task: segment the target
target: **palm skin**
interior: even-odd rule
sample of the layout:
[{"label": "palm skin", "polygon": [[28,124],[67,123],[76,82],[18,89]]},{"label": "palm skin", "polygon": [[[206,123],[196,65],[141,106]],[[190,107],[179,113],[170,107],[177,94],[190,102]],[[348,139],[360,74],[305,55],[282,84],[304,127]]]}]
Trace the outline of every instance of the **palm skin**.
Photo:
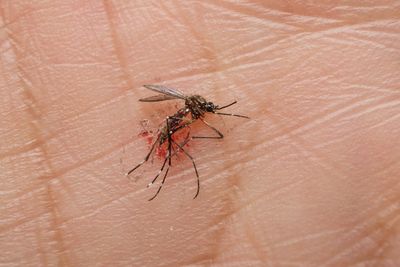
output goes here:
[{"label": "palm skin", "polygon": [[[0,176],[1,190],[0,263],[9,266],[203,266],[399,266],[400,118],[400,67],[399,2],[321,1],[296,2],[270,1],[154,1],[9,1],[0,2],[1,17],[0,112],[1,117]],[[138,137],[140,120],[149,119],[154,129],[163,118],[176,110],[174,104],[139,104],[138,99],[147,95],[142,84],[167,84],[187,93],[199,94],[220,105],[239,100],[229,111],[250,116],[251,120],[206,116],[207,121],[225,134],[224,139],[215,141],[193,140],[189,149],[196,161],[201,179],[201,190],[197,200],[192,200],[197,186],[191,162],[183,157],[174,160],[166,185],[155,200],[147,201],[157,188],[146,186],[159,168],[160,161],[156,158],[131,180],[126,179],[126,170],[143,160],[148,148],[144,139]],[[208,131],[200,124],[195,124],[192,131],[199,132]]]}]

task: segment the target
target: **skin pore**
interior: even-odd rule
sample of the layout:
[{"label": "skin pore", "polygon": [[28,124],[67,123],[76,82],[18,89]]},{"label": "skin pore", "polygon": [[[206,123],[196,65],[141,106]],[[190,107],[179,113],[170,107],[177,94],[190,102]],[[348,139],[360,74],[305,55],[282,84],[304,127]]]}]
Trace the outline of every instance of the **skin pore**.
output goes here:
[{"label": "skin pore", "polygon": [[[0,264],[7,266],[352,266],[400,266],[400,182],[400,1],[184,1],[80,0],[40,1],[5,0],[0,2],[0,117]],[[154,131],[165,117],[174,113],[183,103],[175,100],[159,103],[140,103],[137,99],[150,95],[142,84],[165,84],[189,94],[198,94],[220,106],[239,101],[225,111],[249,116],[252,120],[230,117],[207,116],[205,120],[225,134],[223,140],[192,140],[188,149],[196,161],[201,181],[200,195],[192,201],[197,185],[191,162],[182,155],[174,159],[166,184],[155,200],[147,201],[157,190],[158,184],[146,187],[157,172],[162,161],[156,157],[128,180],[124,173],[142,160],[148,150],[147,141],[139,136],[142,119],[148,119]],[[192,132],[210,134],[200,122],[193,125]]]}]

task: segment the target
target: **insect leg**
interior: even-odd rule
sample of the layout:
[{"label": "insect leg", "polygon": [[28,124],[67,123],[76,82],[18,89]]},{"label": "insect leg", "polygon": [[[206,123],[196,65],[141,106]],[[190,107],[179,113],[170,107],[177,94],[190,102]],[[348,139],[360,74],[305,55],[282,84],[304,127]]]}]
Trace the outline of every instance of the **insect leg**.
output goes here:
[{"label": "insect leg", "polygon": [[[230,116],[234,116],[244,118],[251,119],[247,116],[235,114],[226,113],[220,112],[213,112],[216,114]],[[234,101],[231,103],[221,107],[217,107],[216,110],[219,110],[224,109],[233,105],[237,103],[237,101]]]},{"label": "insect leg", "polygon": [[[174,151],[170,156],[168,155],[165,159],[161,168],[155,177],[147,186],[148,187],[149,187],[157,180],[159,176],[162,172],[163,171],[165,166],[168,159],[178,153],[179,149],[178,151],[174,150]],[[186,137],[183,143],[179,145],[177,143],[178,148],[181,149],[192,139],[189,138],[190,132],[189,132]]]},{"label": "insect leg", "polygon": [[219,135],[217,136],[192,136],[192,139],[222,139],[224,137],[222,133],[214,127],[207,122],[201,118],[198,119],[200,120],[215,132]]},{"label": "insect leg", "polygon": [[181,145],[177,143],[173,140],[172,141],[173,143],[178,146],[180,150],[182,150],[187,157],[191,160],[196,174],[197,180],[197,191],[193,199],[194,199],[198,196],[200,188],[200,181],[198,171],[193,157],[188,153],[185,150]]},{"label": "insect leg", "polygon": [[147,186],[148,187],[149,187],[157,180],[159,176],[162,172],[163,171],[167,161],[169,157],[169,154],[168,157],[166,157],[161,168],[157,174],[154,178]]},{"label": "insect leg", "polygon": [[[159,193],[161,191],[162,187],[163,186],[169,171],[170,166],[171,168],[171,163],[172,153],[171,155],[172,147],[172,141],[170,129],[169,118],[168,116],[166,120],[166,126],[168,139],[168,155],[164,162],[164,163],[160,172],[161,173],[165,165],[167,160],[168,160],[168,166],[165,173],[162,181],[156,193],[153,197],[149,199],[149,201],[153,200]],[[159,174],[153,179],[152,183],[153,182],[156,182],[154,181],[158,178]]]},{"label": "insect leg", "polygon": [[168,167],[165,174],[164,175],[162,182],[155,195],[148,200],[149,201],[153,200],[159,193],[160,192],[163,185],[165,181],[169,171],[169,165]]},{"label": "insect leg", "polygon": [[225,113],[218,112],[215,112],[214,114],[223,115],[229,116],[233,116],[242,118],[251,119],[247,116],[235,114]]},{"label": "insect leg", "polygon": [[142,162],[141,162],[136,166],[129,171],[128,171],[127,175],[131,174],[134,171],[142,165],[149,160],[150,156],[154,150],[154,149],[160,138],[160,134],[155,141],[152,145],[152,146],[149,152],[146,156]]},{"label": "insect leg", "polygon": [[233,102],[224,106],[216,108],[218,109],[216,110],[220,110],[228,107],[233,105],[237,103],[237,101],[233,101]]}]

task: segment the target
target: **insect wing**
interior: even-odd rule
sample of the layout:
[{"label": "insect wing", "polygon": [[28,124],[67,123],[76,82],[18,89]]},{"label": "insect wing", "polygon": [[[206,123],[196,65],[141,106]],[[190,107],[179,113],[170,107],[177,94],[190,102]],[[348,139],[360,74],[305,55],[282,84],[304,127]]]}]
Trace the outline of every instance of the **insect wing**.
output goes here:
[{"label": "insect wing", "polygon": [[139,99],[139,101],[144,102],[156,102],[175,99],[177,98],[175,96],[160,94],[161,95],[156,95],[144,98]]},{"label": "insect wing", "polygon": [[169,88],[165,86],[159,85],[144,85],[144,87],[150,90],[163,94],[171,96],[177,98],[181,99],[185,99],[185,95],[175,89]]}]

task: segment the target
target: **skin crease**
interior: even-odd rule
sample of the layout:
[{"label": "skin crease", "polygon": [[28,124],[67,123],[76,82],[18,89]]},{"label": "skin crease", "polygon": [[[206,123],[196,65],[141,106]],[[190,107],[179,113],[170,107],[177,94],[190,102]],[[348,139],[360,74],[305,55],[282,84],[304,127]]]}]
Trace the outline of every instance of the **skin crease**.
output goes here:
[{"label": "skin crease", "polygon": [[[400,138],[400,1],[170,1],[92,0],[4,1],[0,3],[0,89],[0,250],[0,266],[400,266]],[[140,120],[149,119],[149,129],[155,129],[165,116],[172,114],[182,102],[139,103],[138,98],[152,95],[142,84],[166,84],[187,93],[199,94],[220,105],[239,100],[226,111],[251,116],[251,120],[229,117],[206,116],[207,120],[225,134],[224,140],[194,140],[187,150],[194,156],[201,178],[200,196],[192,201],[197,185],[191,162],[182,155],[175,159],[165,186],[157,198],[148,202],[159,186],[145,187],[158,171],[160,160],[156,158],[126,179],[124,173],[143,159],[148,149],[146,139],[137,136],[141,132]],[[192,127],[192,132],[210,133],[199,123]]]}]

